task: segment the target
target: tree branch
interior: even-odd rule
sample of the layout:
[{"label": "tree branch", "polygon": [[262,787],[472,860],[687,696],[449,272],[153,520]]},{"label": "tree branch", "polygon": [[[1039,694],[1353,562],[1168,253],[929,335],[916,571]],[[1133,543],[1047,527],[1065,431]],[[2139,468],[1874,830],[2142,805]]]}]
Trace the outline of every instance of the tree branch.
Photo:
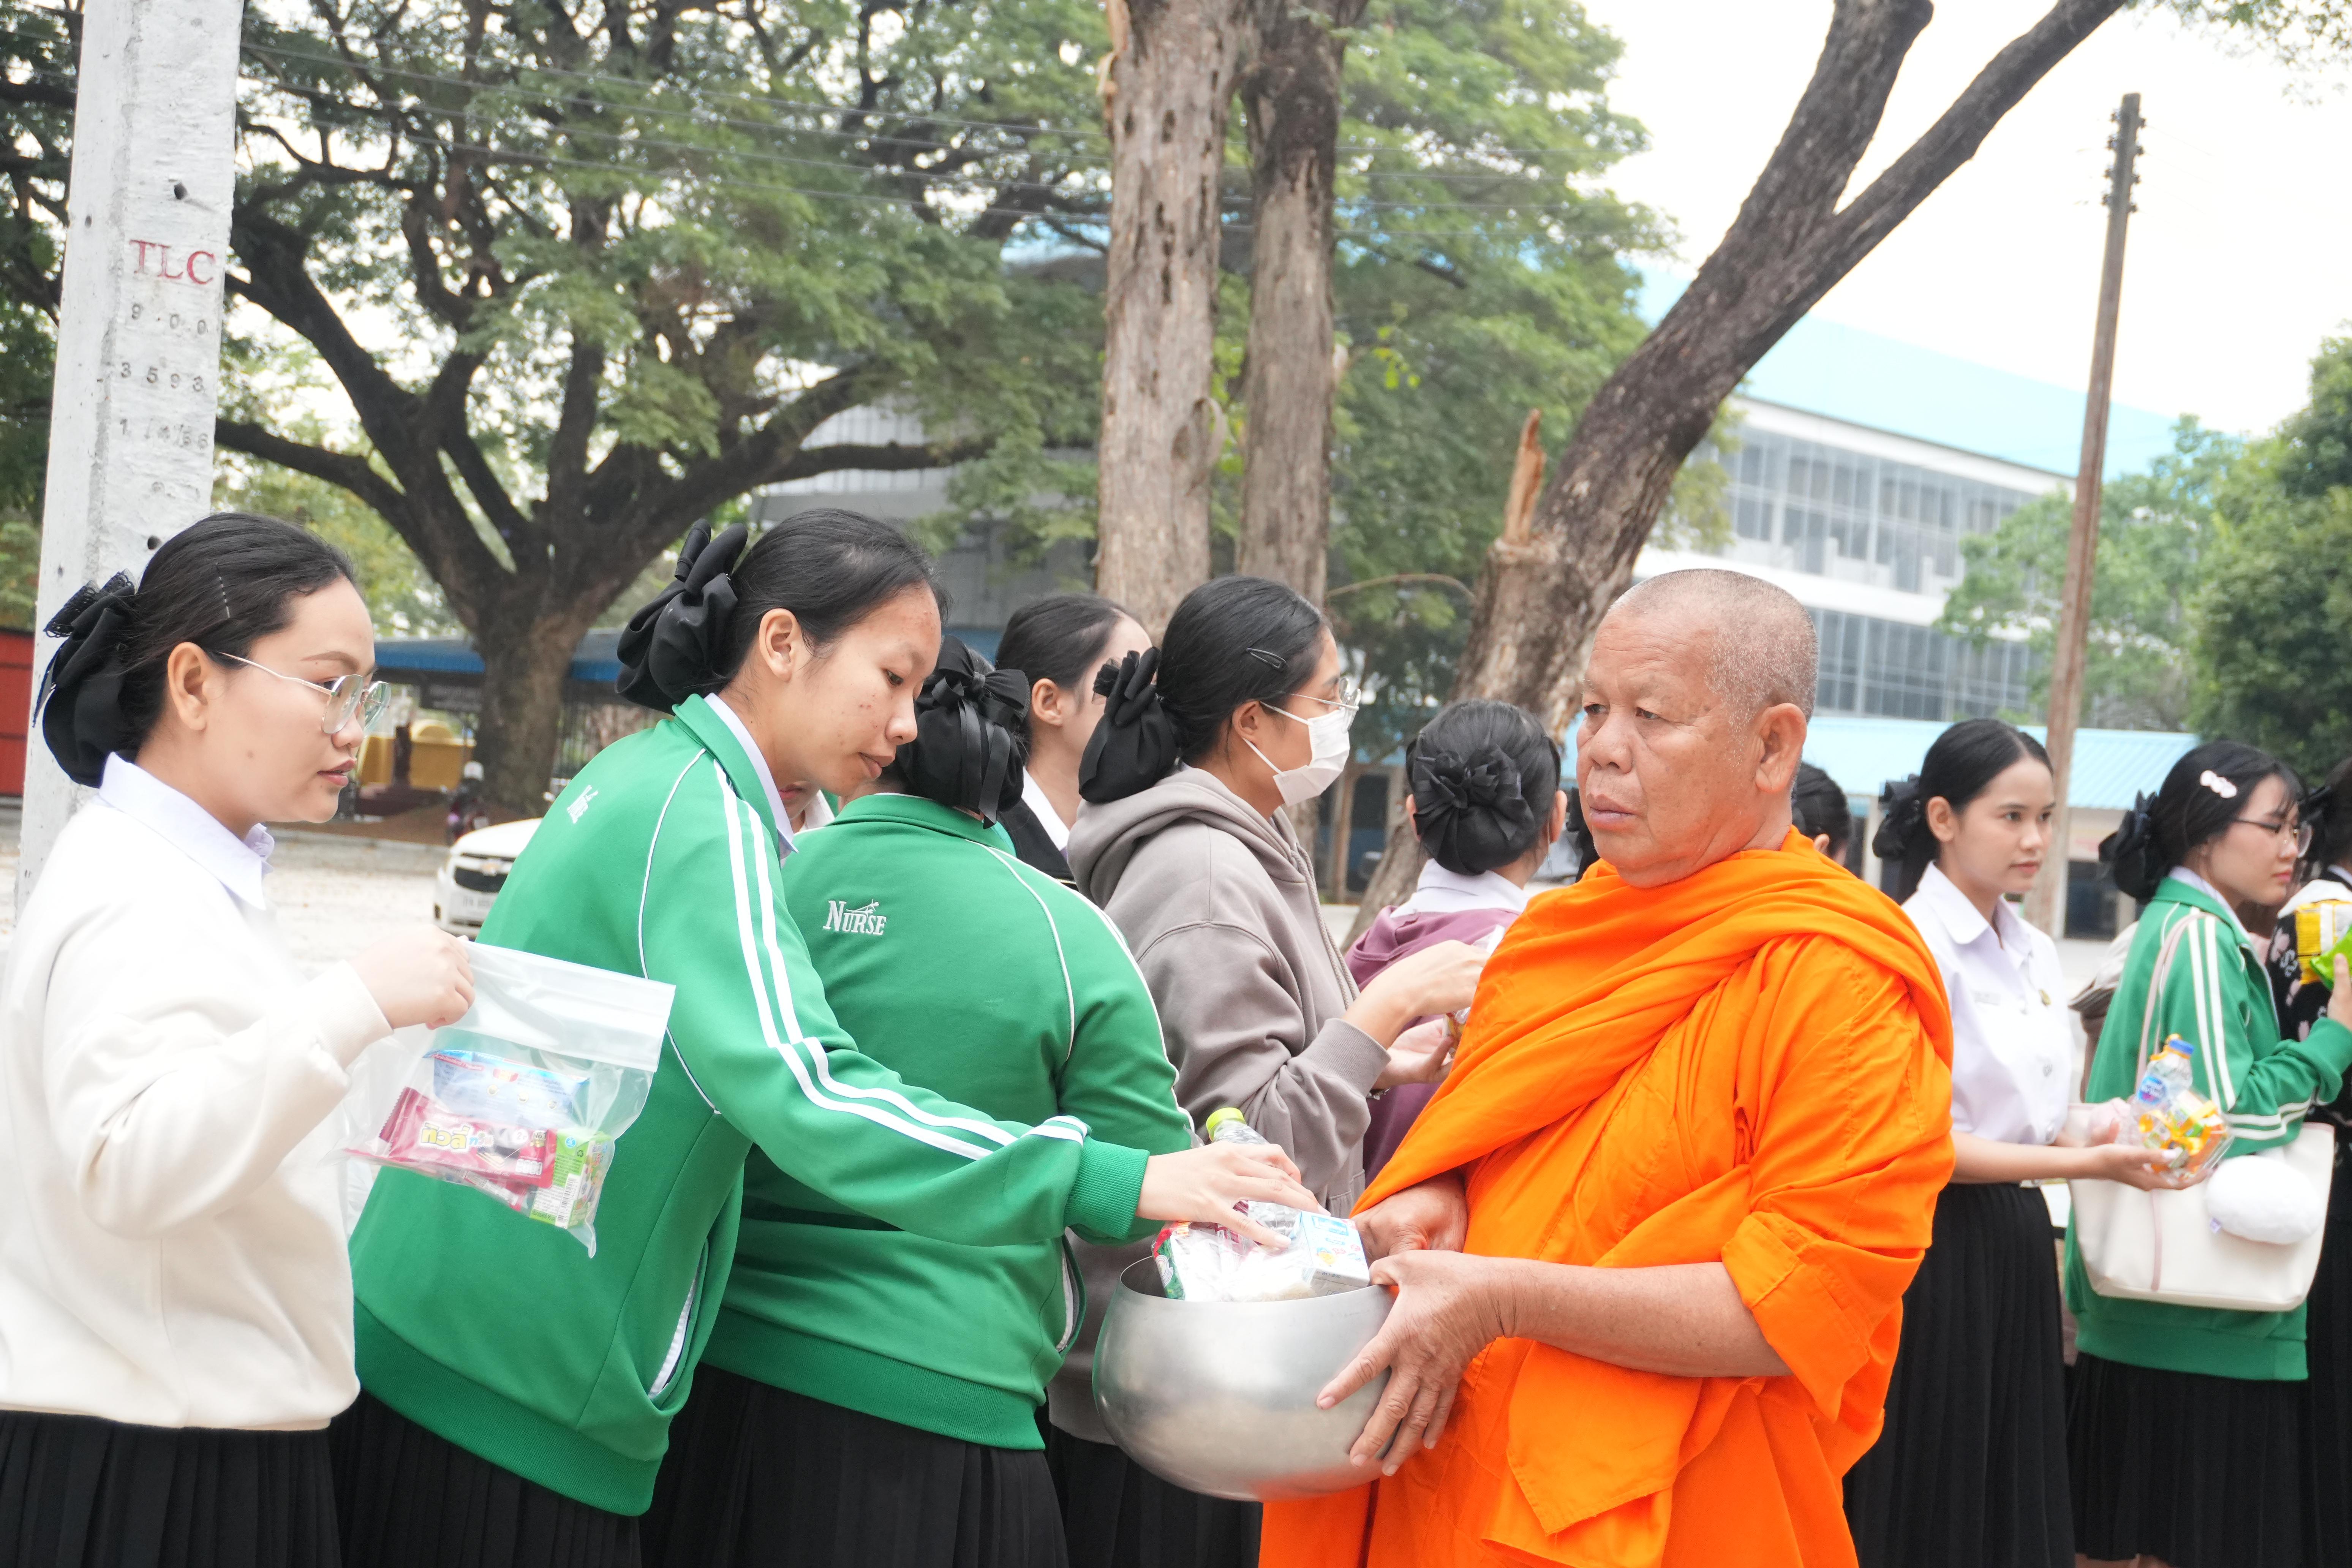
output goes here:
[{"label": "tree branch", "polygon": [[216,444],[340,487],[379,513],[398,531],[401,518],[408,510],[408,498],[362,456],[340,453],[284,437],[258,424],[219,416],[215,422]]}]

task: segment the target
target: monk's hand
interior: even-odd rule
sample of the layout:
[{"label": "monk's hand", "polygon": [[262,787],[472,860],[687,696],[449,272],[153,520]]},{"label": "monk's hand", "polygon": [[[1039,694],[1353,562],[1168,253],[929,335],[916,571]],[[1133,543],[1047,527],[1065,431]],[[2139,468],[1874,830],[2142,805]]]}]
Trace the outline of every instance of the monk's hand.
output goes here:
[{"label": "monk's hand", "polygon": [[1152,1156],[1147,1162],[1137,1209],[1138,1217],[1165,1222],[1192,1221],[1223,1226],[1271,1248],[1286,1247],[1286,1238],[1239,1212],[1239,1205],[1249,1200],[1269,1202],[1313,1213],[1323,1213],[1322,1205],[1302,1184],[1296,1166],[1278,1146],[1257,1144],[1211,1143],[1179,1152]]},{"label": "monk's hand", "polygon": [[1385,1047],[1396,1040],[1413,1018],[1459,1011],[1471,1005],[1486,954],[1477,948],[1457,941],[1439,942],[1395,961],[1368,983],[1342,1016]]},{"label": "monk's hand", "polygon": [[1441,1016],[1404,1030],[1389,1048],[1388,1063],[1374,1082],[1375,1091],[1406,1084],[1432,1083],[1443,1080],[1448,1069],[1456,1038],[1446,1016]]},{"label": "monk's hand", "polygon": [[1420,1447],[1433,1447],[1444,1433],[1465,1368],[1487,1344],[1504,1335],[1506,1280],[1496,1259],[1456,1252],[1415,1250],[1392,1254],[1372,1266],[1372,1282],[1397,1290],[1396,1301],[1381,1332],[1318,1394],[1318,1406],[1328,1409],[1389,1369],[1389,1381],[1349,1454],[1353,1466],[1381,1465],[1383,1475],[1391,1475]]},{"label": "monk's hand", "polygon": [[1396,1193],[1357,1217],[1357,1226],[1370,1259],[1376,1261],[1397,1253],[1417,1250],[1461,1251],[1465,1240],[1469,1216],[1466,1197],[1458,1173],[1449,1173]]}]

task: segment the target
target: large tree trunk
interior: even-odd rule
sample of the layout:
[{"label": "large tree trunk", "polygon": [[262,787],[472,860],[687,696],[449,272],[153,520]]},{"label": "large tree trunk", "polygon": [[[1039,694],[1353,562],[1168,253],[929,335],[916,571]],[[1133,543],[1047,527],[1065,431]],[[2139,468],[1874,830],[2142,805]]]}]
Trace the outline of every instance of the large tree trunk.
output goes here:
[{"label": "large tree trunk", "polygon": [[1858,195],[1838,205],[1878,125],[1887,95],[1910,47],[1933,13],[1927,0],[1838,0],[1815,72],[1778,145],[1730,228],[1679,301],[1591,399],[1538,502],[1527,539],[1500,538],[1488,552],[1453,695],[1496,698],[1526,706],[1559,734],[1575,712],[1582,668],[1601,617],[1623,589],[1682,465],[1708,430],[1716,409],[1778,340],[1974,152],[1995,124],[2032,87],[2122,5],[2124,0],[2063,0],[1992,59],[1935,123]]},{"label": "large tree trunk", "polygon": [[1263,0],[1107,0],[1112,45],[1104,90],[1112,152],[1112,206],[1106,289],[1106,342],[1098,463],[1098,590],[1128,605],[1156,637],[1184,594],[1209,576],[1209,497],[1226,424],[1212,395],[1222,176],[1229,105],[1241,68],[1254,47]]},{"label": "large tree trunk", "polygon": [[485,666],[477,730],[477,757],[484,770],[483,795],[499,816],[539,816],[546,808],[562,730],[566,677],[580,637],[604,605],[573,606],[576,613],[517,623],[509,635],[491,617],[475,640]]},{"label": "large tree trunk", "polygon": [[1329,455],[1337,372],[1331,283],[1335,161],[1341,105],[1342,29],[1360,20],[1365,0],[1297,0],[1269,21],[1262,47],[1240,83],[1253,164],[1251,310],[1244,372],[1244,463],[1236,570],[1285,582],[1319,605],[1325,593],[1330,520]]}]

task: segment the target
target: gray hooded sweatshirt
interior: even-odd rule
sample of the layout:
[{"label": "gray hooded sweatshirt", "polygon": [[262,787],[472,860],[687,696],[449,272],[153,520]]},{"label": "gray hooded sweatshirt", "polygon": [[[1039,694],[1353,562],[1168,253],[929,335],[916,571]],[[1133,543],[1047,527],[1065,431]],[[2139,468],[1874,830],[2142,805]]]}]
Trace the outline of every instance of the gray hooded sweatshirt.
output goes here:
[{"label": "gray hooded sweatshirt", "polygon": [[[1126,800],[1083,806],[1067,848],[1077,888],[1107,910],[1131,949],[1159,1010],[1166,1047],[1177,1071],[1176,1096],[1197,1127],[1220,1106],[1240,1107],[1251,1126],[1286,1152],[1328,1211],[1346,1215],[1363,1188],[1361,1147],[1369,1121],[1368,1093],[1389,1060],[1384,1047],[1339,1016],[1358,993],[1323,920],[1309,860],[1283,818],[1268,819],[1206,771],[1187,766]],[[1090,1402],[1091,1347],[1120,1268],[1149,1249],[1078,1247],[1090,1303],[1084,1331],[1050,1394],[1055,1425],[1083,1438],[1108,1442]]]}]

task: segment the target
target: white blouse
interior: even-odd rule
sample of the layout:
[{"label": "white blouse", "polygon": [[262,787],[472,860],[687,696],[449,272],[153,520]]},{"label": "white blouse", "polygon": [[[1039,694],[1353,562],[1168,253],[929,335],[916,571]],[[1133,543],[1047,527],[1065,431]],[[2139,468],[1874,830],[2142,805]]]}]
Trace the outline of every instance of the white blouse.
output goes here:
[{"label": "white blouse", "polygon": [[341,1103],[354,1058],[390,1030],[371,994],[347,963],[306,980],[278,938],[264,893],[268,835],[242,841],[179,792],[119,757],[110,760],[100,794],[65,826],[15,931],[0,995],[0,1408],[68,1413],[157,1427],[317,1429],[354,1398],[352,1289],[340,1201]]},{"label": "white blouse", "polygon": [[1950,1003],[1954,1035],[1952,1115],[1954,1130],[2004,1142],[2047,1146],[2062,1129],[2070,1099],[2071,1036],[2057,950],[2049,936],[2025,922],[2006,900],[1999,901],[1990,923],[1937,867],[1931,866],[1905,908],[1936,955]]}]

